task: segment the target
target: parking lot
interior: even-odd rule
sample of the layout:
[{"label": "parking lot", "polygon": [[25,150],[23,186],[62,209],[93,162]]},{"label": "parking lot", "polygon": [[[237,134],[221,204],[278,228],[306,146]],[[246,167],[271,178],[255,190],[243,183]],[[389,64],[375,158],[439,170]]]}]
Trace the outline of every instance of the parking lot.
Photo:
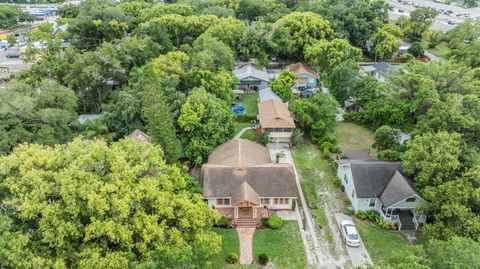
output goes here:
[{"label": "parking lot", "polygon": [[449,5],[438,3],[432,1],[418,0],[386,0],[393,8],[389,15],[390,19],[394,20],[401,16],[409,16],[410,12],[411,12],[420,7],[428,7],[434,9],[439,13],[431,27],[433,30],[446,31],[453,28],[458,24],[462,22],[468,18],[480,18],[480,8],[467,9],[457,6]]}]

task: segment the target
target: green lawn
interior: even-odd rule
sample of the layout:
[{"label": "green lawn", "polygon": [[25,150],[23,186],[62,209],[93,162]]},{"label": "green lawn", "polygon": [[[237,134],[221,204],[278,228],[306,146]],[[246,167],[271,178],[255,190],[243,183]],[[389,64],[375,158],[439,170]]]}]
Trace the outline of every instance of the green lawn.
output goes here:
[{"label": "green lawn", "polygon": [[395,264],[401,261],[405,261],[405,257],[413,255],[417,252],[417,248],[413,245],[402,235],[395,231],[389,231],[379,228],[377,225],[362,221],[356,221],[356,226],[374,264],[380,267]]},{"label": "green lawn", "polygon": [[[321,157],[320,151],[316,145],[307,142],[307,143],[299,145],[296,148],[293,156],[296,167],[300,177],[303,188],[309,207],[312,208],[311,212],[316,222],[323,227],[327,227],[327,219],[323,207],[324,203],[321,196],[318,195],[317,190],[321,184],[333,184],[336,179],[336,171],[329,162]],[[332,239],[328,229],[324,229],[328,240]]]},{"label": "green lawn", "polygon": [[436,47],[432,48],[428,48],[428,42],[424,40],[422,40],[421,43],[425,50],[426,50],[434,54],[439,57],[446,58],[450,50],[448,47],[446,42],[442,42],[437,45]]},{"label": "green lawn", "polygon": [[[296,221],[285,221],[285,226],[278,230],[266,229],[257,229],[254,236],[253,247],[254,257],[256,258],[259,254],[264,253],[268,255],[272,264],[272,268],[307,268],[306,259],[302,241],[298,225]],[[225,262],[225,258],[228,253],[233,252],[239,254],[239,248],[238,237],[234,229],[215,229],[215,232],[222,236],[223,245],[221,254],[212,259],[212,268],[263,268],[255,264],[248,266],[233,266],[229,265]]]},{"label": "green lawn", "polygon": [[245,131],[243,135],[241,137],[242,139],[246,139],[251,141],[256,142],[256,137],[255,130],[251,129],[246,131]]},{"label": "green lawn", "polygon": [[240,105],[244,106],[246,109],[246,114],[256,116],[258,113],[258,108],[257,101],[258,103],[259,94],[257,93],[246,93],[248,94],[243,94],[244,99],[243,101],[238,103]]},{"label": "green lawn", "polygon": [[338,141],[338,145],[341,150],[353,150],[370,149],[373,155],[374,151],[371,146],[374,141],[374,133],[370,130],[362,126],[347,122],[338,122],[335,128],[333,135]]},{"label": "green lawn", "polygon": [[241,130],[246,127],[252,126],[251,125],[251,123],[247,122],[236,122],[234,123],[235,131],[234,135],[235,135]]}]

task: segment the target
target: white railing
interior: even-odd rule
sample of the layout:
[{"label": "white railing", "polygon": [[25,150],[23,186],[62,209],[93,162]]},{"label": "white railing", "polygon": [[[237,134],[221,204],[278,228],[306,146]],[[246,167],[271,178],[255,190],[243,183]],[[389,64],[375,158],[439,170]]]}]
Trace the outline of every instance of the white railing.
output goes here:
[{"label": "white railing", "polygon": [[401,226],[402,226],[399,216],[400,215],[391,215],[390,217],[390,221],[392,221],[392,222],[397,224],[398,228],[398,230],[401,230]]},{"label": "white railing", "polygon": [[425,223],[426,221],[426,216],[424,215],[418,215],[413,211],[412,210],[413,216],[413,220],[412,218],[414,225],[415,223],[415,230],[417,230],[420,224],[421,223]]}]

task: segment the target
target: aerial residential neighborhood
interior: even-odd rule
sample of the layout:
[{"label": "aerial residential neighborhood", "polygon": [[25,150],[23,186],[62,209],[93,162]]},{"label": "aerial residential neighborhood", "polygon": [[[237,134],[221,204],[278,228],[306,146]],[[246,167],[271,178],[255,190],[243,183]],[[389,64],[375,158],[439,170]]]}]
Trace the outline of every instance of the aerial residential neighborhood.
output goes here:
[{"label": "aerial residential neighborhood", "polygon": [[16,0],[0,2],[0,269],[43,268],[193,268],[358,269],[479,269],[480,265],[480,12],[479,0],[187,0],[155,1],[145,0]]}]

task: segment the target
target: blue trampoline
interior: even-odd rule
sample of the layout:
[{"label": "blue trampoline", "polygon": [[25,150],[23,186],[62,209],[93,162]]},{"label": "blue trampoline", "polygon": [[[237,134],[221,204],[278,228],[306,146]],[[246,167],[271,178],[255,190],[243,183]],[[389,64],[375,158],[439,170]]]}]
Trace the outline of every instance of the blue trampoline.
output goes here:
[{"label": "blue trampoline", "polygon": [[237,115],[241,115],[246,113],[246,111],[245,107],[239,105],[235,105],[231,107],[232,112]]}]

